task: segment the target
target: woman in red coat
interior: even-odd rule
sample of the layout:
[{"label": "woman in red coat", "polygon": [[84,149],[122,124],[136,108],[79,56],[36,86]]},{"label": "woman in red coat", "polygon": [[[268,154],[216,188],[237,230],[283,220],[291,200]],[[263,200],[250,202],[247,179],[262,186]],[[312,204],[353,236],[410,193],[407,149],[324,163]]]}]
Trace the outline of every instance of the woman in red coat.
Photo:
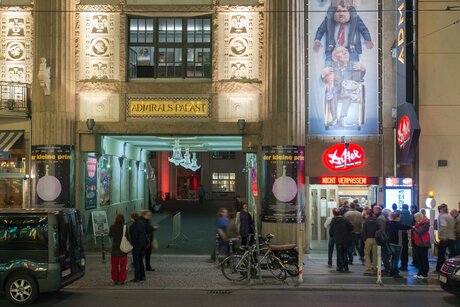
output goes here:
[{"label": "woman in red coat", "polygon": [[414,242],[416,246],[418,266],[418,273],[414,277],[418,279],[426,279],[428,276],[429,267],[428,256],[428,250],[431,246],[430,241],[430,236],[429,232],[430,226],[430,221],[420,213],[414,214],[415,224],[413,228],[413,232]]}]

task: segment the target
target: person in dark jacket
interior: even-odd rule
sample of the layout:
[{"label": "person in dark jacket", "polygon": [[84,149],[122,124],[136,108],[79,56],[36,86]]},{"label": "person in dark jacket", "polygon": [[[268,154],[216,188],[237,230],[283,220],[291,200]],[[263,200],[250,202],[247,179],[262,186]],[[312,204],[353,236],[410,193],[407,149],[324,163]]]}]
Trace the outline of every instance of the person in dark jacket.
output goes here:
[{"label": "person in dark jacket", "polygon": [[153,245],[154,235],[154,231],[158,230],[158,225],[152,225],[150,221],[152,217],[152,212],[149,210],[143,210],[142,213],[141,221],[143,221],[145,234],[150,244],[147,243],[145,251],[145,270],[148,271],[155,271],[155,269],[151,267],[150,261]]},{"label": "person in dark jacket", "polygon": [[138,214],[134,212],[131,216],[132,223],[129,229],[131,239],[131,243],[133,247],[133,262],[135,271],[135,275],[131,282],[139,282],[145,280],[145,270],[144,266],[143,259],[145,253],[145,249],[147,242],[146,235],[144,229],[144,224],[140,218],[139,218]]},{"label": "person in dark jacket", "polygon": [[353,225],[347,220],[342,217],[340,213],[339,209],[334,208],[333,213],[334,217],[331,222],[329,232],[330,230],[330,235],[334,240],[336,245],[337,255],[337,271],[342,272],[349,272],[348,264],[348,260],[347,256],[349,248],[352,242],[352,237]]},{"label": "person in dark jacket", "polygon": [[121,285],[125,283],[126,277],[127,258],[127,254],[120,250],[120,246],[123,235],[123,231],[126,230],[125,236],[129,241],[129,234],[125,223],[123,214],[120,213],[116,215],[114,224],[110,226],[109,232],[109,236],[112,240],[111,257],[111,275],[112,279],[116,285]]},{"label": "person in dark jacket", "polygon": [[249,242],[248,241],[249,236],[254,233],[252,217],[250,213],[248,211],[248,205],[247,203],[243,203],[242,208],[239,215],[239,234],[241,238],[241,244],[242,246],[246,246]]},{"label": "person in dark jacket", "polygon": [[411,226],[404,225],[400,223],[401,216],[399,212],[396,211],[391,214],[392,220],[388,222],[387,227],[387,232],[389,236],[388,240],[391,253],[390,276],[397,278],[403,277],[399,275],[399,262],[400,256],[402,249],[403,240],[402,231],[408,230],[412,228]]},{"label": "person in dark jacket", "polygon": [[[402,234],[403,245],[401,255],[401,270],[403,271],[407,271],[408,263],[408,244],[409,242],[408,231],[403,231]],[[412,217],[410,210],[409,212],[409,207],[406,203],[402,205],[401,216],[401,224],[412,227],[414,224],[413,215]]]},{"label": "person in dark jacket", "polygon": [[[364,221],[363,228],[361,235],[365,245],[364,248],[364,253],[366,265],[366,269],[365,273],[372,273],[376,269],[377,261],[377,245],[375,237],[375,233],[380,228],[375,217],[371,215]],[[371,263],[370,255],[372,251],[373,259]]]},{"label": "person in dark jacket", "polygon": [[418,273],[414,277],[418,279],[426,279],[428,276],[429,267],[428,256],[428,250],[431,246],[429,230],[430,228],[430,221],[420,213],[414,214],[415,224],[413,227],[414,238],[414,242],[416,246],[418,266]]}]

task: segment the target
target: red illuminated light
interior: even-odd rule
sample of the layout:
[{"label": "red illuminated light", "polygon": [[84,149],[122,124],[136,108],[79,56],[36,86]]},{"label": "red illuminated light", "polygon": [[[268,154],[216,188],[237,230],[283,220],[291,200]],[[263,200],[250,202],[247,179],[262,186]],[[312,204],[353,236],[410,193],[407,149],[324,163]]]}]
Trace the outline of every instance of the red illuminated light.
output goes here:
[{"label": "red illuminated light", "polygon": [[402,117],[398,124],[397,135],[397,141],[400,148],[404,148],[406,145],[410,140],[410,135],[411,127],[410,118],[407,116],[403,116],[405,117]]},{"label": "red illuminated light", "polygon": [[361,147],[355,144],[349,143],[342,143],[333,146],[326,150],[323,156],[323,162],[326,167],[333,171],[343,171],[348,170],[353,168],[362,167],[364,164],[364,152]]},{"label": "red illuminated light", "polygon": [[369,182],[368,177],[350,176],[324,176],[326,177],[321,177],[320,184],[343,185],[368,185]]}]

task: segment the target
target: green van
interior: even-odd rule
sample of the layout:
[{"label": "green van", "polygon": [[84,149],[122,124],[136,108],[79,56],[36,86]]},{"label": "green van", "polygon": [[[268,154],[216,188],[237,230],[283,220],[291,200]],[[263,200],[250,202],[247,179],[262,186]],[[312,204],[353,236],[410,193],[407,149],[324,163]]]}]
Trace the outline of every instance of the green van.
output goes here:
[{"label": "green van", "polygon": [[85,256],[83,246],[83,232],[81,216],[78,210],[74,209],[0,209],[0,291],[5,293],[8,299],[14,304],[25,305],[32,303],[37,297],[40,292],[51,292],[59,290],[84,276],[85,272]]}]

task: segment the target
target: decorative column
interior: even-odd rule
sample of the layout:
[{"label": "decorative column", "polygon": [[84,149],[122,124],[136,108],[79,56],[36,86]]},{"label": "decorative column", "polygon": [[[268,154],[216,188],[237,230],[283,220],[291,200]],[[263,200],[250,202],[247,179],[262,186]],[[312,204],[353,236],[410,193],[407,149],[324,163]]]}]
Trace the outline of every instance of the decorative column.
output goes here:
[{"label": "decorative column", "polygon": [[[75,0],[35,0],[34,15],[34,69],[32,85],[32,175],[33,176],[31,202],[32,206],[56,207],[71,206],[73,200],[71,184],[73,180],[73,167],[71,162],[72,148],[75,136],[75,69],[76,65],[75,48],[75,34],[76,30],[75,15],[76,8]],[[41,188],[41,179],[47,179],[48,184],[54,185],[54,192],[45,193]]]},{"label": "decorative column", "polygon": [[[305,146],[306,125],[306,84],[305,45],[306,41],[305,22],[305,0],[266,0],[265,57],[264,123],[262,145],[267,146]],[[262,216],[262,234],[271,233],[275,234],[274,242],[283,243],[297,243],[298,223],[286,223],[282,221],[274,222],[266,222]],[[304,190],[298,190],[304,204],[306,194]],[[262,206],[266,205],[262,199]],[[266,177],[261,180],[268,180]]]}]

